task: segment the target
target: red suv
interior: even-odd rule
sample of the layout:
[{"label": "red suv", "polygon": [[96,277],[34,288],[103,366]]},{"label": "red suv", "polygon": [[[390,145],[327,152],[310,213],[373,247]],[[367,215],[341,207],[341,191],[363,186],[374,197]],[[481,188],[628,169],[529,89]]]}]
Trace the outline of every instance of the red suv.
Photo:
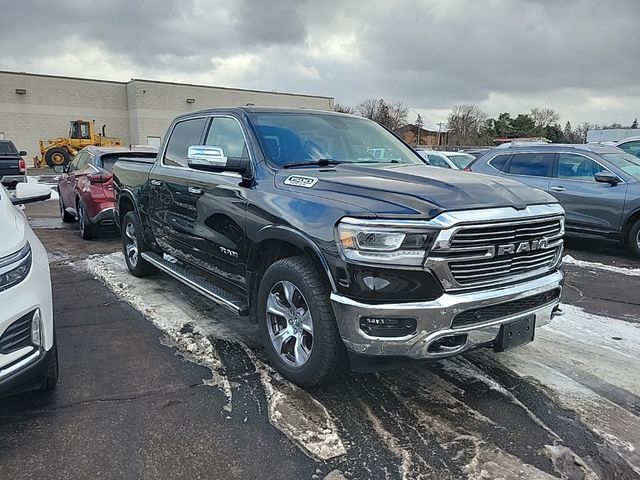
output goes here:
[{"label": "red suv", "polygon": [[82,149],[66,167],[55,167],[56,173],[61,173],[58,181],[59,201],[61,217],[64,222],[71,222],[78,221],[79,232],[83,239],[92,239],[100,227],[114,225],[113,213],[114,207],[114,198],[113,183],[111,171],[117,160],[131,158],[144,158],[155,159],[158,149],[154,147],[103,147],[89,146]]}]

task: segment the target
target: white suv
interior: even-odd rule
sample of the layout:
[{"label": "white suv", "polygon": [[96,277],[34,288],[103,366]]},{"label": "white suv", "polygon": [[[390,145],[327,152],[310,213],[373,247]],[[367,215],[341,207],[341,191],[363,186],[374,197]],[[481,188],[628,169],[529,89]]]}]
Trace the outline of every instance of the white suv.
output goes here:
[{"label": "white suv", "polygon": [[25,216],[15,205],[45,200],[51,197],[51,189],[44,185],[21,183],[16,188],[15,196],[11,196],[4,187],[0,187],[0,397],[35,389],[46,391],[54,388],[58,379],[58,359],[54,333],[51,283],[48,258],[44,247],[31,229]]}]

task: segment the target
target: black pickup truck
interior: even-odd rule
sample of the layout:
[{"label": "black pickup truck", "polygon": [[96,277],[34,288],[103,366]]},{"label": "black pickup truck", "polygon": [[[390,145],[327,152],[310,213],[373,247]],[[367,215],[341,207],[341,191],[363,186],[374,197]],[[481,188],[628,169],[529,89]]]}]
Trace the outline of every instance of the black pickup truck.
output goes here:
[{"label": "black pickup truck", "polygon": [[171,124],[155,163],[117,162],[113,170],[116,196],[115,216],[122,233],[123,250],[129,270],[138,277],[162,270],[218,303],[258,324],[268,358],[283,376],[303,386],[319,385],[349,367],[359,369],[372,362],[377,368],[408,359],[439,359],[484,346],[504,350],[533,340],[535,330],[560,313],[564,211],[550,195],[509,180],[429,166],[399,138],[370,120],[338,113],[293,109],[246,107],[208,110],[180,116]]},{"label": "black pickup truck", "polygon": [[24,151],[18,151],[13,143],[8,140],[0,140],[0,182],[5,186],[9,188],[14,188],[19,183],[25,181],[26,169],[26,163],[22,157],[28,154]]}]

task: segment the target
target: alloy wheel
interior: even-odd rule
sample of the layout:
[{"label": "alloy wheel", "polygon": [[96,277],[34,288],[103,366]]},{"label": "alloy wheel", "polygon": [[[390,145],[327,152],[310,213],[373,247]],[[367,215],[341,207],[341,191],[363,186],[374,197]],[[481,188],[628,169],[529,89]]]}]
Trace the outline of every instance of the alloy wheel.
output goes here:
[{"label": "alloy wheel", "polygon": [[85,235],[84,234],[86,227],[84,211],[82,204],[78,204],[78,215],[79,227],[79,231],[81,235]]},{"label": "alloy wheel", "polygon": [[294,367],[302,367],[309,361],[313,346],[313,322],[309,306],[302,292],[292,283],[288,281],[280,281],[273,286],[268,296],[266,305],[267,327],[273,348],[283,361],[288,365]]},{"label": "alloy wheel", "polygon": [[132,222],[128,222],[125,228],[125,247],[128,260],[131,266],[134,268],[137,266],[138,260],[138,243],[136,235],[135,228]]}]

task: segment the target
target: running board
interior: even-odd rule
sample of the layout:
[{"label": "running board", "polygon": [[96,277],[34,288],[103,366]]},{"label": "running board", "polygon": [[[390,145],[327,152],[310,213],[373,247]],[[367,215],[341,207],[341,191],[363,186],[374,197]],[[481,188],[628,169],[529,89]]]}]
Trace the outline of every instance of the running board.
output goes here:
[{"label": "running board", "polygon": [[247,316],[249,313],[248,305],[239,297],[217,286],[205,278],[196,274],[177,264],[169,262],[159,255],[153,252],[144,252],[140,254],[144,260],[155,266],[164,272],[170,275],[194,290],[222,306],[241,316]]}]

